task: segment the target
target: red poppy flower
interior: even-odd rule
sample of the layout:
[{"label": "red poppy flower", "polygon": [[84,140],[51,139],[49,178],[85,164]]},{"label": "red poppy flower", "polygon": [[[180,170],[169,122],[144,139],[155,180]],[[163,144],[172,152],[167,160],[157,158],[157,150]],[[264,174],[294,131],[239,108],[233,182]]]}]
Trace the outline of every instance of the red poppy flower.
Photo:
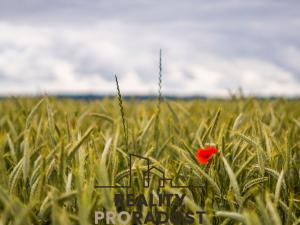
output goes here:
[{"label": "red poppy flower", "polygon": [[214,154],[218,152],[218,149],[212,146],[206,146],[205,149],[199,148],[196,153],[196,156],[200,164],[204,164],[203,165],[208,163],[208,162]]}]

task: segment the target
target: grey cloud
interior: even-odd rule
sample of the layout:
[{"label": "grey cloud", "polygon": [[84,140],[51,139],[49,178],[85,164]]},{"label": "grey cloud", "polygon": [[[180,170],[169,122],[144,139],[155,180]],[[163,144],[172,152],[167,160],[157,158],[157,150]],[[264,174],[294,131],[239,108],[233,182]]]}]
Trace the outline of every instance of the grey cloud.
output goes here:
[{"label": "grey cloud", "polygon": [[[243,86],[247,91],[262,94],[299,94],[300,80],[300,17],[299,13],[300,3],[293,1],[225,1],[214,3],[210,1],[139,1],[120,0],[116,1],[76,0],[28,0],[20,1],[13,0],[0,2],[0,30],[3,34],[0,38],[0,67],[2,71],[0,81],[4,81],[9,76],[12,85],[8,87],[0,86],[2,93],[18,89],[18,81],[27,80],[35,84],[21,90],[30,92],[36,85],[49,91],[110,92],[114,91],[114,74],[116,73],[125,84],[128,92],[150,93],[156,91],[158,67],[158,49],[163,47],[164,91],[176,94],[215,94],[224,95],[225,91]],[[264,83],[270,87],[262,89],[261,83]],[[103,86],[102,91],[93,86]],[[11,60],[15,68],[10,65]]]}]

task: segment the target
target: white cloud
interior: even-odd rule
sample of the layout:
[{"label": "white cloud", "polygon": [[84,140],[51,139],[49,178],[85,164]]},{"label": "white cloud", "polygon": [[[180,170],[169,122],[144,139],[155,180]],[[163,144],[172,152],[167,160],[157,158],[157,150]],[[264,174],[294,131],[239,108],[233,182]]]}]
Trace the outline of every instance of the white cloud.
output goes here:
[{"label": "white cloud", "polygon": [[[158,48],[163,47],[163,90],[164,94],[226,96],[229,90],[236,90],[241,86],[246,94],[271,95],[300,95],[300,46],[299,17],[292,6],[282,3],[272,3],[268,1],[258,1],[245,6],[239,1],[222,2],[217,8],[208,2],[196,6],[190,1],[184,4],[178,3],[172,8],[159,7],[149,2],[127,4],[127,11],[115,8],[105,1],[102,5],[90,0],[88,4],[80,0],[73,3],[56,0],[57,5],[48,3],[38,5],[42,13],[30,14],[12,2],[1,9],[6,17],[0,17],[0,94],[68,93],[82,93],[111,94],[116,93],[114,75],[118,75],[122,93],[127,94],[148,94],[157,92],[158,58]],[[28,11],[37,1],[26,1]],[[290,9],[289,13],[278,14],[279,9]],[[12,13],[14,8],[19,10],[18,14]],[[102,14],[94,13],[101,8]],[[144,8],[150,9],[148,14]],[[136,7],[136,12],[131,7]],[[182,10],[180,15],[177,10]]]}]

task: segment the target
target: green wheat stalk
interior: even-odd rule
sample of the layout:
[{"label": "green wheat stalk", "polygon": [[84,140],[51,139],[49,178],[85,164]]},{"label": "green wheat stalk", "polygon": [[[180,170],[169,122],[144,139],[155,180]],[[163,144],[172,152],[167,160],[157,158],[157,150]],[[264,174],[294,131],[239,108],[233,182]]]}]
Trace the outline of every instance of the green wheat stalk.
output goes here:
[{"label": "green wheat stalk", "polygon": [[118,75],[115,75],[115,79],[117,88],[118,96],[118,101],[121,115],[123,128],[124,133],[125,143],[126,150],[128,153],[128,126],[125,116],[124,110],[122,97],[117,76]]},{"label": "green wheat stalk", "polygon": [[162,90],[161,92],[162,86],[162,51],[160,48],[159,57],[159,69],[158,86],[158,94],[156,110],[156,116],[154,132],[155,145],[155,149],[158,150],[159,140],[159,121],[161,108],[162,94]]}]

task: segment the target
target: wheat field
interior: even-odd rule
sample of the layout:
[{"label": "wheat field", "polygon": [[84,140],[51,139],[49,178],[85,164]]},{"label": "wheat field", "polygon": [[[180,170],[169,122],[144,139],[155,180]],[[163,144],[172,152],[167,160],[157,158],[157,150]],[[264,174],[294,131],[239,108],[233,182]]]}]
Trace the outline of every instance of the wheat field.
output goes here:
[{"label": "wheat field", "polygon": [[[300,224],[300,101],[283,99],[263,100],[252,98],[238,98],[230,100],[162,100],[159,105],[155,100],[136,100],[108,99],[90,101],[49,98],[18,98],[0,99],[0,225],[63,224],[94,224],[94,211],[101,209],[117,211],[113,203],[113,195],[118,192],[127,192],[123,189],[96,189],[94,185],[121,184],[128,183],[128,153],[138,154],[149,158],[179,185],[188,185],[192,183],[202,183],[202,187],[191,189],[173,189],[166,187],[161,191],[171,193],[186,193],[184,211],[206,210],[203,224],[292,225]],[[153,182],[148,190],[141,185],[141,174],[144,167],[136,162],[131,193],[158,193],[158,186]],[[206,165],[200,165],[195,156],[197,149],[208,144],[216,146],[219,151]]]}]

